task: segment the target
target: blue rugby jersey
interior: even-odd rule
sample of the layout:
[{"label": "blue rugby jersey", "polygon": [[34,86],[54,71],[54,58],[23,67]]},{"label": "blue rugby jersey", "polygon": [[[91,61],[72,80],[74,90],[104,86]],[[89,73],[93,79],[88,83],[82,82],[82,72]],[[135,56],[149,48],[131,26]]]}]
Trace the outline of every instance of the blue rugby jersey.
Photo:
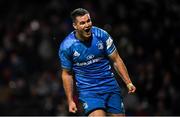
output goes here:
[{"label": "blue rugby jersey", "polygon": [[109,62],[108,55],[112,54],[116,49],[116,48],[110,35],[105,31],[104,30],[97,27],[93,26],[91,30],[92,32],[92,40],[88,42],[83,42],[76,38],[75,33],[75,31],[71,32],[63,41],[60,46],[59,53],[61,64],[62,69],[73,70],[75,76],[77,88],[79,92],[84,91],[106,92],[115,91],[115,90],[119,91],[120,89],[119,85],[115,79]]}]

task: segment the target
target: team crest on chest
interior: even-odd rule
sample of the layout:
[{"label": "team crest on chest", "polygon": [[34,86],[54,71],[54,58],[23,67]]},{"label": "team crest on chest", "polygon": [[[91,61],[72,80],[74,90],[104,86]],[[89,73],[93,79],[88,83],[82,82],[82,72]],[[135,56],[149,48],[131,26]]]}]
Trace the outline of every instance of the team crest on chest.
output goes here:
[{"label": "team crest on chest", "polygon": [[103,47],[103,42],[102,41],[98,41],[97,44],[98,49],[101,50],[105,47]]}]

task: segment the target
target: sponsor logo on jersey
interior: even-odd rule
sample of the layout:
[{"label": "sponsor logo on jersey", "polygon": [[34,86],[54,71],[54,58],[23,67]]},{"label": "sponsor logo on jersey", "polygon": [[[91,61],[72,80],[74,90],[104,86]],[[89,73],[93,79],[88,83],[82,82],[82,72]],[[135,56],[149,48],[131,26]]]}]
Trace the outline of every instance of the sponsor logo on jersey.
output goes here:
[{"label": "sponsor logo on jersey", "polygon": [[92,59],[86,62],[76,63],[75,65],[79,66],[83,66],[92,64],[98,62],[102,59],[102,57],[98,57],[100,58]]},{"label": "sponsor logo on jersey", "polygon": [[89,60],[94,58],[94,55],[88,55],[87,58]]}]

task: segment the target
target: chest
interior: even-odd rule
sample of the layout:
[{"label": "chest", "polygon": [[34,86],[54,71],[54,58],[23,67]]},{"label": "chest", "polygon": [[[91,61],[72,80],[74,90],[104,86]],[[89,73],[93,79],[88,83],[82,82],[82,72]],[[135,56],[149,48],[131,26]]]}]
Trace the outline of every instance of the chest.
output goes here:
[{"label": "chest", "polygon": [[87,43],[81,42],[80,41],[74,44],[73,47],[72,51],[73,59],[74,62],[84,62],[94,59],[101,57],[103,57],[105,52],[104,49],[105,48],[103,43],[100,39],[96,38],[94,38],[89,42],[85,42]]}]

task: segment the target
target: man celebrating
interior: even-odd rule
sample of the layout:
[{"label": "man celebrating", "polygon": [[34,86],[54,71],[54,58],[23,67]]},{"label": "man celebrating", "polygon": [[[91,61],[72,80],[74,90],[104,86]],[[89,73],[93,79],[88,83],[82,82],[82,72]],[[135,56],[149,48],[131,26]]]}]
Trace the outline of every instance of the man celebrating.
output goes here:
[{"label": "man celebrating", "polygon": [[77,106],[73,99],[73,91],[74,87],[73,82],[75,80],[77,88],[78,94],[78,100],[82,103],[84,112],[83,115],[96,116],[104,116],[108,115],[113,116],[124,116],[125,112],[121,95],[121,91],[119,86],[115,78],[110,65],[110,62],[112,62],[116,70],[119,74],[126,85],[129,93],[134,93],[136,89],[132,83],[130,79],[126,68],[116,49],[115,45],[114,45],[112,37],[104,30],[94,26],[92,26],[92,22],[88,11],[82,8],[77,8],[71,13],[71,17],[73,22],[73,26],[75,30],[68,35],[63,41],[60,46],[59,55],[61,63],[62,71],[62,76],[63,84],[67,98],[68,103],[70,112],[76,113],[77,109]]}]

